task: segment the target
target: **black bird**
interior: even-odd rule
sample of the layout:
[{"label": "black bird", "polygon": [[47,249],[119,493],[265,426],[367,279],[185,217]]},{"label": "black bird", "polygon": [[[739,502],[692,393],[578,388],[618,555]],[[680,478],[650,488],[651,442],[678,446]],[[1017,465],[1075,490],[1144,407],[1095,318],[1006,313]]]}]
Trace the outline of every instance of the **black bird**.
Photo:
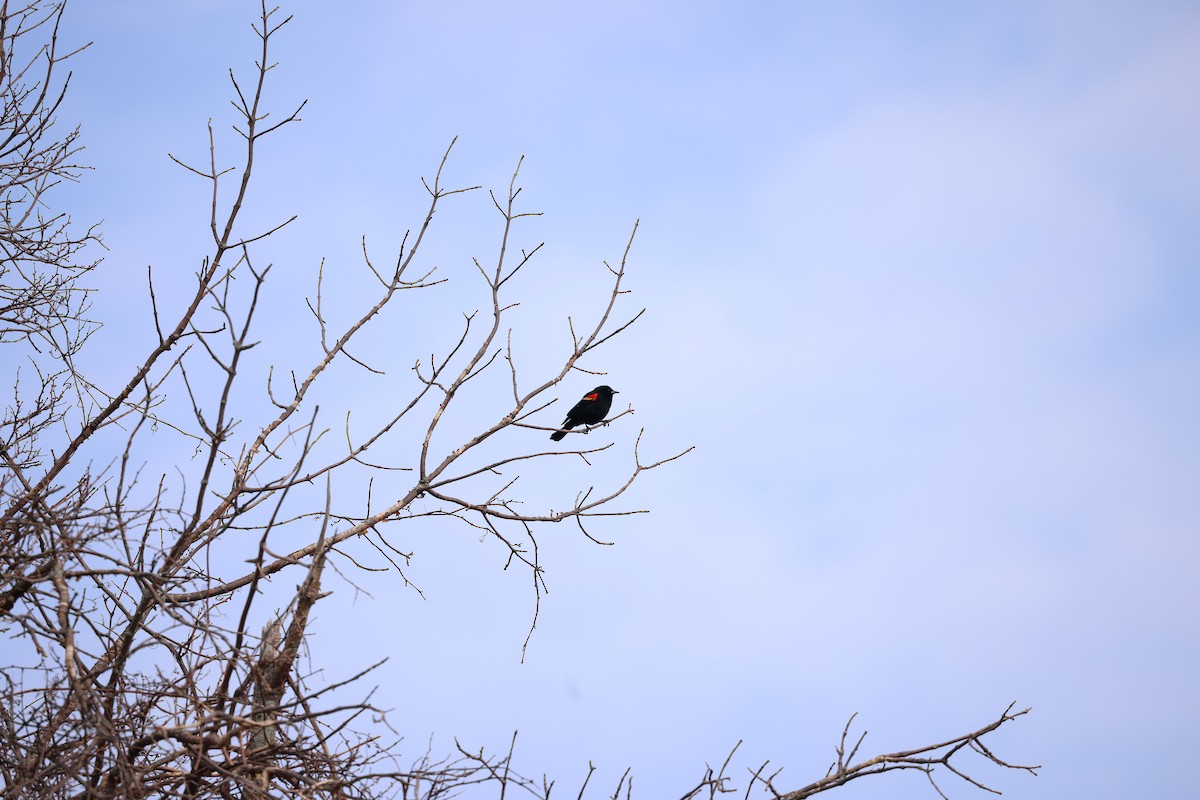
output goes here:
[{"label": "black bird", "polygon": [[610,410],[613,397],[617,392],[607,385],[597,387],[586,395],[568,412],[561,429],[552,434],[550,438],[555,441],[563,440],[568,430],[578,425],[594,425],[604,420]]}]

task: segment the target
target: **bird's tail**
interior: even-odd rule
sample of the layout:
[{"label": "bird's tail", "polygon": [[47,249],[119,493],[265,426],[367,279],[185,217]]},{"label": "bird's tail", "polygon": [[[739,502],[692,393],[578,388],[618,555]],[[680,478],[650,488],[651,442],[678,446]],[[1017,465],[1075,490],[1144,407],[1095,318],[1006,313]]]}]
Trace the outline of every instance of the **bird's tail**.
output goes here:
[{"label": "bird's tail", "polygon": [[568,431],[578,425],[579,423],[570,419],[569,415],[564,421],[561,429],[551,434],[550,438],[554,441],[559,441],[565,438]]}]

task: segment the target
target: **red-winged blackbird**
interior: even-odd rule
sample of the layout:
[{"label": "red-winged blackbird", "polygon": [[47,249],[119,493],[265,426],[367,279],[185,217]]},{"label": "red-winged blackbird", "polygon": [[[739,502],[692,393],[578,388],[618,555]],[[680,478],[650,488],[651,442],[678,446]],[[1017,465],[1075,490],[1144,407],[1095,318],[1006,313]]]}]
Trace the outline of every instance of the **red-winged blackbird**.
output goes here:
[{"label": "red-winged blackbird", "polygon": [[611,407],[613,396],[617,392],[607,385],[603,385],[596,388],[587,394],[568,412],[561,429],[550,435],[552,440],[559,441],[565,437],[568,430],[578,425],[593,425],[602,421],[607,415]]}]

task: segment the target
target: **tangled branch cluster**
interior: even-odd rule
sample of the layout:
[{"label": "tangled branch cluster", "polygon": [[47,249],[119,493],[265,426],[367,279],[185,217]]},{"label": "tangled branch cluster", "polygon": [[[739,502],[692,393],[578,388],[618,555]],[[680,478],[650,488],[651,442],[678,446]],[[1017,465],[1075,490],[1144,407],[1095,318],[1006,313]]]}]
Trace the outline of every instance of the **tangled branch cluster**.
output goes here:
[{"label": "tangled branch cluster", "polygon": [[[506,496],[513,479],[489,482],[528,461],[585,457],[605,448],[524,451],[464,467],[481,444],[509,429],[529,428],[555,386],[641,314],[614,324],[627,258],[613,269],[609,300],[587,332],[572,335],[571,349],[558,370],[527,386],[515,367],[504,290],[540,249],[510,256],[513,225],[531,214],[517,211],[517,173],[503,198],[492,197],[503,223],[497,255],[490,268],[479,263],[491,314],[472,315],[446,354],[415,365],[416,391],[378,430],[334,455],[316,446],[322,435],[311,393],[340,359],[375,370],[348,352],[348,346],[400,295],[440,285],[432,270],[413,275],[436,212],[446,198],[468,191],[442,184],[448,152],[426,189],[430,200],[422,223],[403,243],[393,268],[380,270],[362,249],[378,293],[351,324],[335,331],[323,308],[323,269],[310,308],[319,331],[320,351],[305,374],[266,383],[271,413],[260,420],[239,420],[234,388],[247,380],[244,365],[269,269],[255,266],[255,246],[294,219],[245,235],[239,225],[262,141],[298,120],[303,104],[278,119],[262,106],[272,40],[288,21],[264,4],[255,30],[261,47],[251,83],[230,75],[242,152],[237,170],[222,167],[211,122],[206,165],[171,158],[209,185],[211,243],[182,312],[161,309],[151,272],[148,283],[156,338],[122,388],[108,391],[82,376],[73,359],[89,331],[79,278],[93,267],[72,261],[94,236],[73,237],[67,218],[41,216],[42,196],[58,178],[75,176],[76,130],[56,141],[49,132],[67,83],[49,94],[59,55],[55,41],[63,4],[5,12],[1,24],[5,97],[1,268],[22,280],[4,282],[3,345],[30,344],[58,370],[41,373],[32,409],[19,393],[4,417],[0,487],[0,607],[4,634],[22,643],[18,664],[5,672],[0,727],[4,796],[109,796],[137,792],[202,796],[238,787],[305,796],[362,792],[373,782],[440,775],[438,792],[471,772],[445,764],[382,769],[393,756],[379,735],[350,733],[352,720],[381,711],[366,702],[320,708],[336,687],[307,688],[299,658],[311,607],[322,597],[321,576],[334,554],[354,562],[349,543],[365,541],[400,570],[408,557],[386,539],[388,526],[422,516],[454,517],[504,543],[511,562],[528,568],[537,601],[545,587],[534,528],[542,524],[573,520],[587,536],[589,519],[639,512],[612,507],[639,475],[679,456],[644,464],[635,445],[632,471],[599,497],[585,491],[567,510],[526,513]],[[503,362],[509,364],[511,397],[470,439],[445,453],[434,447],[434,434],[464,386]],[[352,467],[412,471],[408,489],[379,508],[333,513],[328,489],[333,473]],[[137,445],[149,429],[163,425],[196,442],[199,466],[191,493],[134,465]],[[263,581],[289,569],[306,575],[289,607],[255,635],[253,607]],[[423,418],[411,465],[379,466],[366,460],[401,422]],[[209,567],[219,547],[237,550],[249,541],[253,548],[236,560],[249,565],[244,574],[220,577]],[[308,529],[307,543],[276,552],[271,539],[284,525]],[[183,386],[192,419],[165,416],[167,388]],[[49,41],[27,64],[17,65],[18,44],[50,27]],[[123,431],[119,456],[97,472],[86,466]],[[326,483],[326,503],[313,509],[307,487]],[[38,64],[40,81],[26,83]]]}]

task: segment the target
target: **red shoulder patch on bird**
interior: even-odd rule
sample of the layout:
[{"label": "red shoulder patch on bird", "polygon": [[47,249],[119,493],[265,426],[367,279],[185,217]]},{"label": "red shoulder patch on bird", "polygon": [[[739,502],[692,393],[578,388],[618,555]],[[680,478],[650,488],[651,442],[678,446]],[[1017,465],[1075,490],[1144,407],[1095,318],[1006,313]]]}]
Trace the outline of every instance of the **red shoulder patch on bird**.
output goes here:
[{"label": "red shoulder patch on bird", "polygon": [[598,399],[598,393],[591,393],[583,397],[583,400],[594,401]]}]

